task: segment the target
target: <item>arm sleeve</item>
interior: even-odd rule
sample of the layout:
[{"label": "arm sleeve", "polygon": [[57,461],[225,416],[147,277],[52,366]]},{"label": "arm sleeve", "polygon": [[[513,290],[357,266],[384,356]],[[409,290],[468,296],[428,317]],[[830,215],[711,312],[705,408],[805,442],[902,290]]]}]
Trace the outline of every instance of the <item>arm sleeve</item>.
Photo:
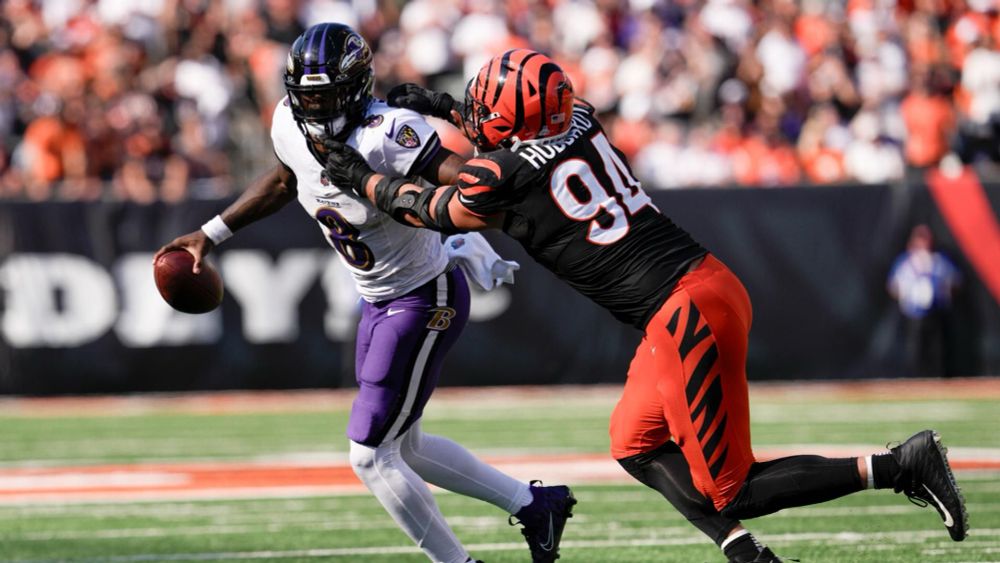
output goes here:
[{"label": "arm sleeve", "polygon": [[480,156],[466,162],[459,171],[457,186],[459,191],[458,196],[460,203],[473,213],[480,216],[489,216],[506,210],[519,202],[523,197],[523,192],[513,180],[515,170],[499,151]]},{"label": "arm sleeve", "polygon": [[292,160],[286,153],[289,144],[283,140],[290,133],[289,128],[293,129],[295,134],[301,135],[292,120],[286,118],[291,114],[282,104],[287,104],[288,100],[287,96],[279,101],[272,115],[273,115],[270,133],[274,153],[277,158],[286,168],[290,168],[290,164]]}]

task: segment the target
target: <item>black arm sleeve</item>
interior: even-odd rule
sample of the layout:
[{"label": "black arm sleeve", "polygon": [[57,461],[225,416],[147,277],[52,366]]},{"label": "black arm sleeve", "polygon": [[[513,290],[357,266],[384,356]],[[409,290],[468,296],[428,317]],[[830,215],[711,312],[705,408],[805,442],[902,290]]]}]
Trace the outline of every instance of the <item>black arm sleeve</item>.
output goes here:
[{"label": "black arm sleeve", "polygon": [[435,207],[435,217],[430,214],[431,201],[438,190],[432,189],[423,189],[417,193],[411,192],[399,194],[401,188],[408,183],[406,179],[383,177],[375,186],[375,204],[381,210],[387,213],[396,221],[407,226],[412,226],[407,220],[408,215],[418,217],[426,228],[448,234],[455,234],[463,231],[458,230],[451,219],[448,204],[458,190],[457,186],[452,186],[440,188],[444,192]]}]

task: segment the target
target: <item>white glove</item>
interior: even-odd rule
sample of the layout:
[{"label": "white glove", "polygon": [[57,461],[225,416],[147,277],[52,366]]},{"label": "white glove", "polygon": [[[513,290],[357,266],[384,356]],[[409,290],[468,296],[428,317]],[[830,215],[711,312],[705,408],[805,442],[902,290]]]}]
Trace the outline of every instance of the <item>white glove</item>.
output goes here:
[{"label": "white glove", "polygon": [[488,242],[481,234],[472,232],[450,236],[445,241],[446,249],[450,262],[459,266],[465,274],[467,278],[486,291],[492,290],[505,283],[514,284],[514,272],[520,268],[517,262],[504,260],[494,251]]}]

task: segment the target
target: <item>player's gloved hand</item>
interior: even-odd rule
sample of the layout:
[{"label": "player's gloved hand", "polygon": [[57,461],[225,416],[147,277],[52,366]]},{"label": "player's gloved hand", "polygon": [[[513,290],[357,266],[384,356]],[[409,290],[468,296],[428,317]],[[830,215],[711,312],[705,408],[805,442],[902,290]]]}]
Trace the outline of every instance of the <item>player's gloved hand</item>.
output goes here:
[{"label": "player's gloved hand", "polygon": [[369,179],[374,173],[364,158],[355,148],[341,142],[328,139],[323,142],[326,153],[326,163],[323,175],[336,186],[352,190],[363,198],[366,197],[365,188]]},{"label": "player's gloved hand", "polygon": [[458,111],[461,116],[463,104],[454,100],[452,96],[446,93],[433,91],[411,83],[405,83],[394,87],[387,93],[387,101],[389,105],[412,110],[422,114],[452,121],[452,110]]}]

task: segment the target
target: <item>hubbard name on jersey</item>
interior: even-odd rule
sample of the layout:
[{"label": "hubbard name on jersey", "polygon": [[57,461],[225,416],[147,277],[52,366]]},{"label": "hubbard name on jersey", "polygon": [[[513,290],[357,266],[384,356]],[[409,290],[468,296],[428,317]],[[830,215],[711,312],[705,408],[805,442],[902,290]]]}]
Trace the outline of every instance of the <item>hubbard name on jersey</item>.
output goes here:
[{"label": "hubbard name on jersey", "polygon": [[[438,233],[406,227],[380,211],[366,199],[360,198],[350,190],[331,185],[322,175],[323,168],[308,149],[306,139],[297,126],[286,98],[279,103],[274,113],[271,132],[274,149],[279,160],[292,170],[298,180],[298,200],[307,213],[318,222],[328,241],[337,251],[353,275],[359,292],[368,301],[380,301],[402,295],[422,285],[445,270],[448,260]],[[440,147],[440,141],[434,129],[418,114],[409,110],[390,107],[379,99],[369,104],[364,122],[349,134],[346,143],[357,149],[376,172],[397,176],[410,176],[418,172]]]},{"label": "hubbard name on jersey", "polygon": [[621,320],[643,330],[650,316],[658,309],[691,261],[707,253],[687,233],[658,211],[633,175],[621,153],[611,145],[589,106],[578,103],[574,108],[571,127],[563,138],[545,143],[522,143],[512,149],[487,152],[467,162],[459,174],[459,199],[471,212],[485,216],[506,211],[504,231],[519,241],[534,259]]}]

